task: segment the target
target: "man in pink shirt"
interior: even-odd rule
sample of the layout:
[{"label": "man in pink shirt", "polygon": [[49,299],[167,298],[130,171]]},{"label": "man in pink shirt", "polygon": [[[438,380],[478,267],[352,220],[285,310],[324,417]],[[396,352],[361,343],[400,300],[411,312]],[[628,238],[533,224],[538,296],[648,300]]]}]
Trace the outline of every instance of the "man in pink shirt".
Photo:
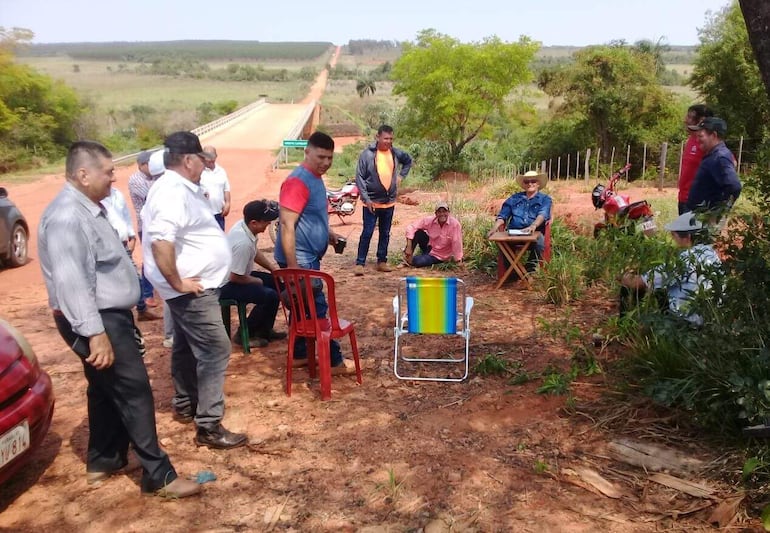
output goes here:
[{"label": "man in pink shirt", "polygon": [[[449,207],[446,202],[441,201],[436,204],[435,215],[425,217],[409,225],[406,230],[406,246],[404,250],[405,260],[408,264],[417,267],[425,267],[448,261],[461,261],[463,257],[462,230],[461,225],[457,219],[449,215]],[[420,255],[414,255],[414,251],[419,245]]]},{"label": "man in pink shirt", "polygon": [[678,211],[680,215],[690,210],[687,206],[688,195],[696,173],[703,157],[703,153],[699,147],[697,139],[697,131],[698,125],[705,117],[713,116],[713,112],[702,104],[697,104],[689,107],[685,118],[685,124],[688,130],[688,136],[682,156],[682,160],[678,183]]}]

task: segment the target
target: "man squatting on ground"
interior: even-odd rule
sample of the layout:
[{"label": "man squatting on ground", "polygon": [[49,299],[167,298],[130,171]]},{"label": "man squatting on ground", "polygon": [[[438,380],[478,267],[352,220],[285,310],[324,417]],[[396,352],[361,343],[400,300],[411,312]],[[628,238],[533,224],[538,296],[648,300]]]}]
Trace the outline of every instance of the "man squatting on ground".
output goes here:
[{"label": "man squatting on ground", "polygon": [[[404,250],[405,261],[410,265],[417,267],[425,267],[448,261],[462,261],[463,257],[462,230],[460,222],[449,214],[449,207],[447,202],[441,201],[436,204],[434,216],[426,216],[406,227],[406,246]],[[419,246],[421,254],[414,256],[414,251]]]},{"label": "man squatting on ground", "polygon": [[108,196],[115,179],[111,153],[100,143],[80,140],[70,147],[66,160],[66,185],[43,212],[38,231],[38,245],[40,264],[56,326],[63,339],[81,359],[87,381],[89,439],[86,462],[88,484],[99,483],[127,465],[129,442],[142,465],[141,492],[176,498],[190,496],[201,491],[197,483],[178,477],[166,453],[160,448],[157,436],[153,394],[135,334],[135,326],[131,309],[138,300],[140,290],[136,271],[121,241],[107,219],[107,213],[100,202]]}]

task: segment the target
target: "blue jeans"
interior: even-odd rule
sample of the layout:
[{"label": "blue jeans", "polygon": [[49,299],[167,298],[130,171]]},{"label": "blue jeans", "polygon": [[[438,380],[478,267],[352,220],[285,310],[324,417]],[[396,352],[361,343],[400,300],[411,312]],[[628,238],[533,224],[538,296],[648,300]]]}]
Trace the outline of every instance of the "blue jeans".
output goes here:
[{"label": "blue jeans", "polygon": [[417,230],[412,241],[411,251],[414,252],[417,247],[419,247],[421,254],[412,257],[412,266],[419,268],[432,266],[432,265],[444,262],[428,253],[431,251],[430,238],[427,232],[423,230]]},{"label": "blue jeans", "polygon": [[[137,303],[137,310],[142,311],[146,310],[145,299],[153,297],[154,292],[154,288],[144,274],[143,264],[142,263],[141,274],[139,277],[140,283],[140,297]],[[140,244],[142,240],[142,232],[140,231],[137,233]]]},{"label": "blue jeans", "polygon": [[231,282],[226,283],[221,289],[220,298],[255,304],[248,316],[247,323],[250,336],[255,336],[269,339],[269,335],[274,325],[280,302],[272,275],[268,272],[252,271],[250,275],[261,280],[263,284],[239,284]]},{"label": "blue jeans", "polygon": [[230,358],[231,344],[222,322],[218,289],[206,289],[201,295],[187,294],[167,300],[174,322],[174,340],[171,362],[171,370],[175,393],[172,404],[178,412],[191,412],[195,414],[194,420],[197,427],[210,431],[218,427],[224,415],[224,394],[223,389],[226,369]]},{"label": "blue jeans", "polygon": [[[321,287],[314,287],[313,293],[317,316],[319,318],[326,318],[328,313],[328,303],[324,292]],[[343,357],[339,342],[334,339],[330,339],[330,358],[332,368],[343,364]],[[294,359],[307,359],[307,347],[304,337],[296,337],[294,345]],[[320,270],[320,261],[315,261],[308,264],[298,264],[299,268],[315,270]],[[286,265],[279,263],[280,268],[286,268]]]},{"label": "blue jeans", "polygon": [[366,259],[376,223],[379,233],[377,249],[377,262],[382,263],[387,262],[388,249],[390,233],[394,211],[394,207],[388,208],[375,208],[373,213],[367,208],[363,208],[363,229],[360,237],[357,257],[356,262],[357,265],[365,265]]}]

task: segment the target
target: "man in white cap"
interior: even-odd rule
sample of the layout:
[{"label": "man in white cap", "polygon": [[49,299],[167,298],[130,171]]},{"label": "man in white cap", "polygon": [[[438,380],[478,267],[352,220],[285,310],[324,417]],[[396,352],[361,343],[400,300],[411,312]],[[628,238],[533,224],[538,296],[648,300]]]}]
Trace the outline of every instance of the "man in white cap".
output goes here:
[{"label": "man in white cap", "polygon": [[[129,195],[135,211],[137,224],[137,233],[140,242],[142,239],[142,223],[140,213],[145,202],[150,189],[154,183],[157,176],[154,176],[149,169],[149,161],[153,152],[146,150],[139,153],[136,161],[138,170],[129,177],[128,185]],[[153,297],[154,289],[152,285],[146,278],[142,267],[140,282],[141,291],[140,298],[137,305],[137,309],[141,311],[147,307],[153,307],[157,305]]]},{"label": "man in white cap", "polygon": [[[406,245],[404,252],[406,264],[417,267],[426,267],[447,261],[462,261],[463,255],[462,230],[460,222],[449,214],[449,204],[444,201],[439,201],[436,205],[434,216],[426,216],[406,227]],[[419,246],[421,254],[414,256],[414,251]]]},{"label": "man in white cap", "polygon": [[545,223],[551,219],[552,199],[540,191],[546,186],[548,179],[547,174],[529,171],[516,177],[516,181],[523,190],[514,194],[504,202],[488,236],[504,229],[513,229],[531,232],[540,231],[540,235],[532,247],[526,267],[528,271],[532,271],[540,260],[545,249],[545,241],[543,236],[545,228]]},{"label": "man in white cap", "polygon": [[649,289],[654,291],[659,305],[664,312],[683,319],[696,326],[703,325],[703,318],[690,308],[694,296],[701,290],[710,291],[712,284],[708,274],[721,266],[721,262],[712,245],[707,243],[709,236],[708,230],[693,212],[686,212],[664,227],[670,232],[676,245],[683,249],[679,256],[677,265],[660,266],[643,275],[625,273],[621,276],[620,317],[624,316],[631,306],[641,300]]}]

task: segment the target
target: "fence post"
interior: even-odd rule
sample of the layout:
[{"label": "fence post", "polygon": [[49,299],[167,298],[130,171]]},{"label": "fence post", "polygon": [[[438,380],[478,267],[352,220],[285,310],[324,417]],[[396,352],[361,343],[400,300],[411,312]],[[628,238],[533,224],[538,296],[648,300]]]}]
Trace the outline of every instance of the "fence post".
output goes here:
[{"label": "fence post", "polygon": [[741,164],[742,158],[742,154],[744,138],[742,135],[740,138],[738,159],[737,160],[737,171],[739,175],[740,173]]},{"label": "fence post", "polygon": [[569,153],[567,154],[566,169],[566,179],[568,180],[570,176],[570,158],[571,154]]},{"label": "fence post", "polygon": [[614,162],[615,152],[616,150],[614,146],[612,148],[611,155],[609,172],[611,173],[614,172]]},{"label": "fence post", "polygon": [[586,150],[585,163],[584,162],[585,167],[584,178],[587,183],[589,180],[589,164],[591,153],[591,149],[589,148]]},{"label": "fence post", "polygon": [[648,144],[644,143],[643,150],[642,171],[642,179],[646,181],[646,163],[647,145]]},{"label": "fence post", "polygon": [[540,164],[540,173],[546,173],[546,161],[544,160],[542,160]]},{"label": "fence post", "polygon": [[663,185],[665,173],[666,165],[667,151],[668,143],[663,141],[661,148],[661,153],[659,175],[659,179],[658,190],[661,191],[663,190]]},{"label": "fence post", "polygon": [[556,179],[559,180],[560,178],[561,159],[561,156],[558,156],[557,159],[557,172]]},{"label": "fence post", "polygon": [[575,176],[576,174],[576,179],[578,179],[580,175],[580,155],[579,150],[576,154],[576,171]]},{"label": "fence post", "polygon": [[597,147],[596,162],[596,178],[598,181],[599,177],[600,161],[601,147],[599,147],[598,149]]},{"label": "fence post", "polygon": [[551,180],[552,178],[551,171],[552,173],[552,159],[549,159],[548,164],[548,179]]},{"label": "fence post", "polygon": [[685,141],[680,142],[680,150],[679,163],[677,177],[678,179],[681,175],[683,160],[684,149],[685,145]]}]

